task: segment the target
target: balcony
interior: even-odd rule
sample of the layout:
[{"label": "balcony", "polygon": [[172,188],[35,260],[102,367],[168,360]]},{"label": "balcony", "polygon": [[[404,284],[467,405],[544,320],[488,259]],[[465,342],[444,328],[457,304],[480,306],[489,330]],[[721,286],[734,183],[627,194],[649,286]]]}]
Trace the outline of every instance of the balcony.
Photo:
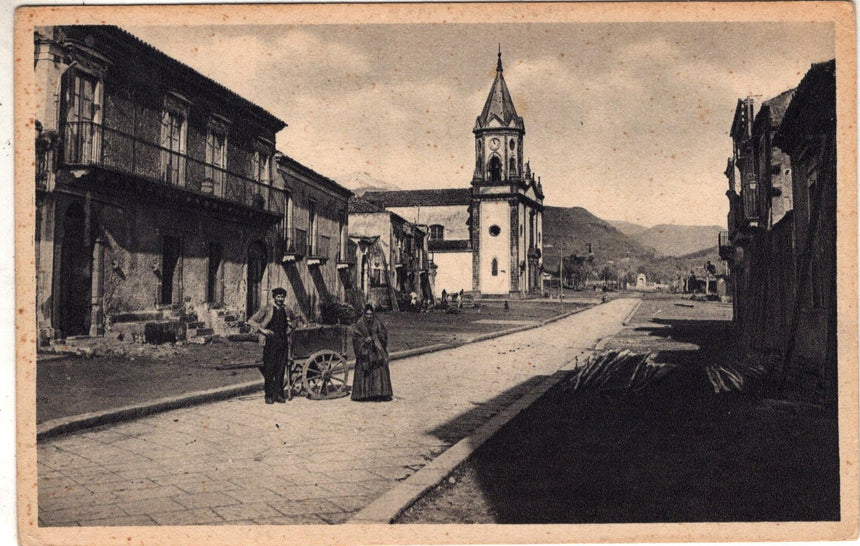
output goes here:
[{"label": "balcony", "polygon": [[135,176],[160,185],[172,187],[193,195],[204,197],[226,205],[238,205],[251,212],[256,211],[270,216],[272,222],[284,217],[286,199],[284,191],[228,170],[143,140],[132,135],[91,122],[66,122],[64,127],[63,154],[63,165],[69,169],[96,167],[123,174]]},{"label": "balcony", "polygon": [[718,245],[720,258],[723,260],[732,260],[734,256],[734,248],[729,236],[729,231],[721,231],[718,235]]},{"label": "balcony", "polygon": [[282,258],[282,262],[294,262],[301,259],[306,256],[308,251],[307,244],[307,234],[306,230],[292,228],[287,231],[287,236],[285,240],[284,254]]},{"label": "balcony", "polygon": [[308,251],[308,265],[318,265],[326,263],[330,256],[331,237],[320,235],[312,238],[309,250]]}]

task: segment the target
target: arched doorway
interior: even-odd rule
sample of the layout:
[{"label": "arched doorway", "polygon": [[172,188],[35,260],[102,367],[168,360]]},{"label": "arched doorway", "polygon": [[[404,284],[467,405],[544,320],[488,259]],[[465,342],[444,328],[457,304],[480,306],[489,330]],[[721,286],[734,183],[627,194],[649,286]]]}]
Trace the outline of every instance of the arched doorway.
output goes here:
[{"label": "arched doorway", "polygon": [[86,217],[83,205],[79,203],[73,203],[67,208],[64,218],[60,265],[60,307],[59,328],[64,336],[88,335],[92,292],[92,248],[89,242],[90,238],[86,232]]},{"label": "arched doorway", "polygon": [[267,260],[267,255],[265,245],[260,241],[255,241],[249,246],[247,264],[247,282],[246,311],[248,318],[260,308],[262,301],[262,281],[265,271]]},{"label": "arched doorway", "polygon": [[502,165],[501,161],[498,156],[493,156],[490,161],[488,166],[488,170],[490,175],[490,181],[495,182],[501,181]]}]

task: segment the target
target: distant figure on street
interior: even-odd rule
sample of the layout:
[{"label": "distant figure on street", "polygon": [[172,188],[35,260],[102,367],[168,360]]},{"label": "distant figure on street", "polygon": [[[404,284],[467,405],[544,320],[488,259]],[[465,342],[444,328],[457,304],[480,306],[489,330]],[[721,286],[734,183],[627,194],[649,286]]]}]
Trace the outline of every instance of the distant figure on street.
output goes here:
[{"label": "distant figure on street", "polygon": [[448,306],[448,296],[447,292],[444,288],[441,293],[440,306],[442,309],[446,309]]},{"label": "distant figure on street", "polygon": [[463,307],[463,303],[464,290],[460,289],[459,293],[458,294],[458,309]]},{"label": "distant figure on street", "polygon": [[372,305],[368,304],[364,308],[363,314],[352,328],[352,339],[356,360],[351,397],[352,401],[390,401],[393,394],[388,361],[389,357],[387,349],[387,330],[375,315]]},{"label": "distant figure on street", "polygon": [[284,303],[287,293],[284,288],[278,287],[272,290],[273,303],[268,304],[262,308],[247,321],[253,330],[260,333],[261,340],[264,344],[262,373],[264,377],[265,404],[286,403],[283,389],[286,365],[289,357],[290,335],[296,322],[296,318],[292,311],[285,308]]},{"label": "distant figure on street", "polygon": [[416,312],[421,310],[421,302],[418,294],[414,290],[410,292],[410,304],[411,310]]}]

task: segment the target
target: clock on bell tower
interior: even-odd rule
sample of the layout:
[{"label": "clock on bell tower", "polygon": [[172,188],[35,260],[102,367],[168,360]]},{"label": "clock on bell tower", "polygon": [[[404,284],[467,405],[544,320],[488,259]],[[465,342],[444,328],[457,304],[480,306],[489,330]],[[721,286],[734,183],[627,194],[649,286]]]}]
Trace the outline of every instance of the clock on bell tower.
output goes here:
[{"label": "clock on bell tower", "polygon": [[477,119],[474,131],[476,142],[476,165],[472,185],[498,185],[523,180],[523,139],[525,132],[522,118],[518,116],[503,76],[501,53],[499,48],[496,76],[481,114]]}]

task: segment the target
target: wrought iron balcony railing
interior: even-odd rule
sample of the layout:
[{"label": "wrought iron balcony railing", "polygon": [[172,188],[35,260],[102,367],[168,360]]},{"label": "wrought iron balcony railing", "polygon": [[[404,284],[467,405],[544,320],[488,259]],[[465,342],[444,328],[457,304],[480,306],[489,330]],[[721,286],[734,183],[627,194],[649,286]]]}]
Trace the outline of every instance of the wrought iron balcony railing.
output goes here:
[{"label": "wrought iron balcony railing", "polygon": [[282,216],[285,210],[286,198],[283,190],[184,154],[141,139],[133,135],[92,122],[65,122],[64,127],[63,152],[63,162],[65,166],[99,167],[144,178],[153,182],[164,184]]}]

